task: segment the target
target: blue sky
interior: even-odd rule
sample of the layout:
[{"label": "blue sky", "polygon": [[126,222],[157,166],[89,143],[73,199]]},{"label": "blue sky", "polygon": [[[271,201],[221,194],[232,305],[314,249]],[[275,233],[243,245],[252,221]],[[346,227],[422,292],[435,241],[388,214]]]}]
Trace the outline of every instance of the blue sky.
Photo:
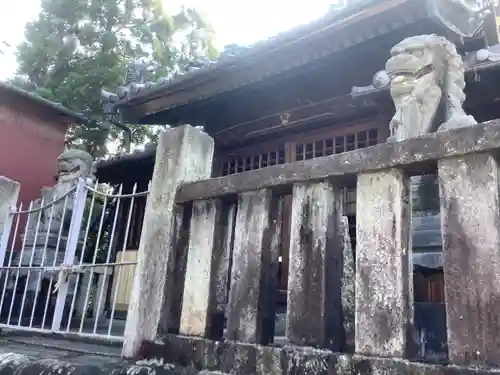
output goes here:
[{"label": "blue sky", "polygon": [[[217,34],[217,41],[220,47],[231,43],[248,44],[264,39],[291,28],[299,24],[305,23],[321,16],[335,0],[296,0],[292,1],[278,0],[165,0],[165,8],[173,10],[178,9],[182,4],[195,7],[201,11],[212,24]],[[39,8],[40,0],[14,0],[0,7],[0,39],[8,42],[13,45],[19,44],[23,38],[24,23],[36,18]],[[0,56],[0,79],[4,79],[10,76],[16,69],[15,57],[11,54],[7,56]]]}]

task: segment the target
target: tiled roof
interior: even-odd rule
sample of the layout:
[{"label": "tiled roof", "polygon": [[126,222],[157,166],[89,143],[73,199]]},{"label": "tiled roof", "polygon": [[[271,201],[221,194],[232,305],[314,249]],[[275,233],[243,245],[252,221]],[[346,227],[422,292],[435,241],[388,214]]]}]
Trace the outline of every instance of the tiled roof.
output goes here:
[{"label": "tiled roof", "polygon": [[350,5],[341,10],[328,12],[327,14],[319,19],[303,25],[294,28],[263,41],[258,42],[249,47],[242,47],[238,54],[222,54],[218,61],[200,61],[197,65],[190,68],[182,74],[160,78],[157,82],[136,83],[132,83],[126,86],[119,87],[115,93],[103,92],[103,101],[109,103],[113,103],[118,106],[129,104],[131,101],[148,96],[160,91],[167,86],[178,86],[184,83],[205,75],[208,73],[220,71],[230,67],[248,58],[272,52],[283,45],[292,43],[306,35],[320,33],[322,29],[328,27],[333,21],[337,21],[362,10],[373,4],[379,3],[381,0],[351,0]]},{"label": "tiled roof", "polygon": [[[486,49],[481,49],[475,52],[469,54],[464,57],[464,64],[466,68],[466,74],[470,75],[482,70],[495,69],[500,68],[500,45],[496,45]],[[131,153],[119,154],[113,156],[105,160],[102,160],[97,163],[97,169],[111,168],[129,161],[142,160],[155,157],[156,148],[156,144],[148,144],[143,151],[135,151]],[[354,97],[359,96],[386,96],[389,101],[389,86],[375,87],[370,85],[353,91],[351,95]]]}]

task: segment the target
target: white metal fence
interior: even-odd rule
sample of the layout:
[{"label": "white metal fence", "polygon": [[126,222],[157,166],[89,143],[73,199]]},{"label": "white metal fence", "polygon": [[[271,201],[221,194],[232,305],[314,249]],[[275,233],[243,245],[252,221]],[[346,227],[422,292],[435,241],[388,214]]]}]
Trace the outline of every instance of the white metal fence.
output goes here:
[{"label": "white metal fence", "polygon": [[121,284],[133,282],[136,259],[125,259],[131,224],[135,214],[136,200],[143,197],[144,202],[149,191],[137,192],[137,184],[129,192],[124,192],[123,186],[113,187],[97,184],[88,184],[82,179],[69,191],[51,202],[38,201],[32,202],[27,209],[21,206],[12,210],[2,232],[0,242],[0,328],[16,330],[59,333],[81,336],[97,337],[114,340],[122,338],[125,324],[123,316],[119,316],[117,309],[118,299],[129,299],[128,293]]}]

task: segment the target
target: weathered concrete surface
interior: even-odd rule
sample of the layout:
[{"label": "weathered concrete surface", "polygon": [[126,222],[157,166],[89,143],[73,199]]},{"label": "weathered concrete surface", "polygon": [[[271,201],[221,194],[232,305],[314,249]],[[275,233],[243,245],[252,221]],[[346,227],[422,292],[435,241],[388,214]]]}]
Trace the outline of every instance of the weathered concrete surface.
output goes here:
[{"label": "weathered concrete surface", "polygon": [[[4,235],[3,231],[6,224],[11,225],[12,221],[12,217],[10,214],[10,209],[16,206],[20,190],[20,184],[7,178],[3,176],[0,176],[0,249],[5,248],[8,243],[9,237],[7,233]],[[0,252],[0,262],[3,266],[4,256],[5,258],[5,252]]]},{"label": "weathered concrete surface", "polygon": [[245,375],[473,375],[500,374],[500,370],[488,368],[450,366],[418,363],[400,359],[382,358],[334,353],[330,351],[310,348],[287,346],[281,347],[270,347],[232,342],[218,342],[196,338],[169,335],[160,342],[154,343],[146,343],[143,348],[144,353],[152,357],[163,358],[165,362],[173,363],[181,366],[190,365],[200,370],[219,371],[230,374]]},{"label": "weathered concrete surface", "polygon": [[190,366],[181,367],[166,363],[161,359],[154,359],[138,361],[128,361],[120,358],[118,348],[110,347],[101,345],[78,343],[67,341],[44,339],[39,337],[13,341],[5,338],[0,339],[0,375],[64,375],[68,374],[77,375],[179,375],[214,374],[211,372],[201,371]]},{"label": "weathered concrete surface", "polygon": [[211,312],[209,311],[210,299],[214,297],[214,291],[210,291],[215,270],[212,262],[222,256],[216,252],[221,252],[222,248],[219,243],[222,233],[218,229],[221,218],[222,204],[219,200],[194,201],[191,220],[185,283],[182,304],[182,312],[180,326],[180,334],[191,335],[204,337],[207,333]]},{"label": "weathered concrete surface", "polygon": [[407,353],[412,336],[413,310],[413,284],[410,263],[411,259],[410,230],[409,179],[404,171],[393,169],[387,171],[361,174],[358,178],[357,193],[356,297],[355,316],[355,353],[370,355],[403,357]]},{"label": "weathered concrete surface", "polygon": [[341,198],[339,189],[326,182],[294,185],[291,219],[290,250],[290,264],[288,280],[287,311],[287,323],[286,336],[291,343],[298,345],[307,345],[335,350],[340,350],[344,340],[342,326],[341,295],[342,261],[342,238],[339,234],[340,224]]},{"label": "weathered concrete surface", "polygon": [[180,184],[210,177],[214,147],[214,141],[209,135],[187,125],[164,132],[160,135],[150,192],[147,202],[137,261],[136,275],[133,284],[125,330],[123,353],[125,357],[135,357],[143,339],[155,339],[160,332],[165,332],[177,322],[168,322],[169,313],[173,302],[170,291],[174,289],[176,276],[175,269],[172,265],[176,260],[175,225],[176,215],[174,215],[176,191]]},{"label": "weathered concrete surface", "polygon": [[343,251],[342,256],[341,300],[343,317],[342,317],[345,336],[345,346],[340,351],[350,353],[354,350],[355,322],[355,268],[354,257],[349,230],[348,218],[345,216],[340,217],[340,232],[339,234],[342,238]]},{"label": "weathered concrete surface", "polygon": [[441,211],[446,300],[447,308],[447,329],[450,362],[458,364],[486,364],[500,366],[500,257],[499,253],[500,243],[500,205],[498,193],[499,180],[498,163],[492,155],[483,153],[439,161],[438,165],[441,202]]},{"label": "weathered concrete surface", "polygon": [[214,293],[213,303],[214,303],[210,325],[210,334],[208,337],[215,340],[220,339],[223,335],[226,320],[225,313],[229,298],[229,286],[231,270],[231,265],[233,250],[233,244],[237,205],[236,203],[230,203],[224,207],[224,209],[221,220],[219,224],[222,228],[223,233],[222,236],[221,251],[215,254],[219,256],[213,262],[215,277],[211,279],[214,284],[211,289]]},{"label": "weathered concrete surface", "polygon": [[271,290],[270,278],[265,276],[272,270],[271,258],[262,254],[268,250],[272,243],[275,222],[272,217],[273,199],[271,192],[267,190],[245,193],[239,195],[235,231],[231,277],[231,284],[229,292],[229,301],[227,313],[227,324],[226,337],[231,340],[262,343],[268,339],[270,335],[265,330],[269,316],[267,309],[269,305],[265,297]]}]

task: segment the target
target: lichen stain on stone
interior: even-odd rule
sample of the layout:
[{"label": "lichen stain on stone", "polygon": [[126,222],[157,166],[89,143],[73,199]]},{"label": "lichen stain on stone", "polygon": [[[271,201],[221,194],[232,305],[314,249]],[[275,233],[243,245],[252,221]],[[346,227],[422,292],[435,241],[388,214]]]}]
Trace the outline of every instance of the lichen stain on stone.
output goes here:
[{"label": "lichen stain on stone", "polygon": [[22,364],[22,363],[27,361],[28,357],[19,354],[13,353],[7,353],[3,354],[0,354],[0,367],[4,365],[12,365],[16,366]]},{"label": "lichen stain on stone", "polygon": [[127,369],[126,375],[156,375],[156,371],[154,369],[144,366],[140,366],[134,365]]},{"label": "lichen stain on stone", "polygon": [[167,363],[166,364],[162,358],[154,358],[148,359],[138,361],[127,370],[126,375],[155,375],[157,370],[171,370],[175,368],[174,364]]},{"label": "lichen stain on stone", "polygon": [[292,370],[289,374],[300,375],[320,375],[327,374],[329,369],[328,359],[329,352],[310,348],[305,348],[300,351],[291,351],[289,360]]}]

